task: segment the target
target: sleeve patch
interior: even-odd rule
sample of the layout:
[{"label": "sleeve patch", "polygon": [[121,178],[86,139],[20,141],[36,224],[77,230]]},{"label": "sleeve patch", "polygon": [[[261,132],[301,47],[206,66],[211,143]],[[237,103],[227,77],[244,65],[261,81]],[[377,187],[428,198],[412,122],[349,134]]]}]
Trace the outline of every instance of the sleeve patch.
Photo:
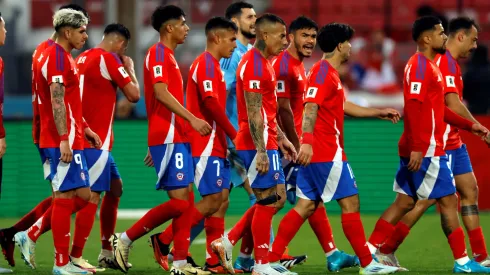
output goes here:
[{"label": "sleeve patch", "polygon": [[210,80],[206,80],[204,81],[203,82],[203,87],[205,92],[212,92],[213,88],[212,90],[212,81]]},{"label": "sleeve patch", "polygon": [[422,83],[420,82],[411,82],[410,94],[420,94],[421,90]]},{"label": "sleeve patch", "polygon": [[120,73],[123,77],[124,78],[125,78],[129,77],[128,73],[125,71],[124,67],[119,67],[118,69]]},{"label": "sleeve patch", "polygon": [[63,80],[63,76],[61,75],[55,75],[57,76],[52,76],[52,82],[63,84],[64,83]]},{"label": "sleeve patch", "polygon": [[249,86],[250,89],[260,89],[260,81],[252,80],[251,79]]},{"label": "sleeve patch", "polygon": [[446,83],[447,87],[456,87],[455,84],[455,80],[454,76],[446,76]]},{"label": "sleeve patch", "polygon": [[157,77],[161,77],[163,76],[162,67],[161,65],[157,65],[153,67],[154,75],[155,79]]},{"label": "sleeve patch", "polygon": [[306,98],[315,98],[317,93],[318,89],[317,87],[309,87],[307,90]]},{"label": "sleeve patch", "polygon": [[278,80],[277,83],[277,92],[282,93],[286,92],[285,91],[285,81],[283,80]]}]

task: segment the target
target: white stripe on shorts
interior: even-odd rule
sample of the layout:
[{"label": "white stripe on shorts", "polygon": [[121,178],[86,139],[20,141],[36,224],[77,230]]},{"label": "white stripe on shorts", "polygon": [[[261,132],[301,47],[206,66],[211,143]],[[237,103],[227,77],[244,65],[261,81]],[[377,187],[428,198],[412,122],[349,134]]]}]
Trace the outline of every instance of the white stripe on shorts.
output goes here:
[{"label": "white stripe on shorts", "polygon": [[53,178],[52,183],[52,187],[54,192],[59,191],[59,189],[64,181],[68,172],[70,168],[71,163],[66,163],[62,161],[60,161],[57,167],[57,171]]},{"label": "white stripe on shorts", "polygon": [[175,144],[173,143],[167,143],[166,146],[165,154],[162,160],[160,165],[160,169],[158,173],[158,179],[157,184],[158,184],[165,173],[166,170],[172,156],[174,149]]},{"label": "white stripe on shorts", "polygon": [[336,191],[339,184],[339,183],[343,168],[343,162],[341,161],[332,161],[333,164],[331,169],[324,189],[322,195],[322,199],[325,203],[331,201],[331,200],[335,194]]},{"label": "white stripe on shorts", "polygon": [[89,172],[88,170],[89,174],[90,187],[97,181],[102,174],[107,164],[109,155],[109,151],[103,150],[102,149],[102,153],[92,167],[90,167]]},{"label": "white stripe on shorts", "polygon": [[428,168],[423,180],[417,191],[417,195],[419,199],[428,199],[430,194],[433,190],[435,185],[438,178],[440,167],[440,157],[431,157],[431,161]]}]

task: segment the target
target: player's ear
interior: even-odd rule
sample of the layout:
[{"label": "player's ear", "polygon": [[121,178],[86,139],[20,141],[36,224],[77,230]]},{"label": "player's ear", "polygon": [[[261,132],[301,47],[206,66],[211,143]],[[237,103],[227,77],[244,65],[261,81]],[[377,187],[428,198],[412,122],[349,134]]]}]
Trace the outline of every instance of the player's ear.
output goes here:
[{"label": "player's ear", "polygon": [[464,32],[460,32],[457,34],[457,38],[459,42],[463,42],[465,34]]},{"label": "player's ear", "polygon": [[291,32],[289,35],[288,33],[288,40],[289,42],[294,41],[294,36]]},{"label": "player's ear", "polygon": [[234,22],[237,27],[239,27],[238,19],[234,17],[230,19],[232,20],[230,21]]}]

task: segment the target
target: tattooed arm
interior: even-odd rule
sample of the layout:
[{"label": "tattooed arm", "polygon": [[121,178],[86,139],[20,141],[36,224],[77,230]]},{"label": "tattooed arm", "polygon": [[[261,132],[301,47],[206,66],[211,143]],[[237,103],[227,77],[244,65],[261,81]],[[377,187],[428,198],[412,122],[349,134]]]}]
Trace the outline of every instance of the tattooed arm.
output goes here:
[{"label": "tattooed arm", "polygon": [[65,88],[62,84],[54,82],[50,85],[51,97],[51,101],[54,121],[59,135],[63,136],[68,134],[67,128],[66,113],[66,109],[64,100],[65,92]]},{"label": "tattooed arm", "polygon": [[316,122],[319,105],[311,102],[312,103],[306,103],[304,109],[302,124],[302,143],[298,157],[298,163],[305,166],[309,165],[312,158],[313,154],[312,144],[314,139],[313,134],[314,127]]},{"label": "tattooed arm", "polygon": [[258,93],[244,91],[244,92],[247,109],[247,113],[250,131],[252,139],[258,152],[266,152],[266,145],[264,139],[264,121],[261,114],[262,102],[262,94]]}]

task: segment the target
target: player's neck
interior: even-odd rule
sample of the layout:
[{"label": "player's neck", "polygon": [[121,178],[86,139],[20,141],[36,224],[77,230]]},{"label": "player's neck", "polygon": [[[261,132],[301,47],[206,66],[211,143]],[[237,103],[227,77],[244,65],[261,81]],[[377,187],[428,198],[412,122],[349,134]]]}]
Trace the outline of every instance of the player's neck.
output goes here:
[{"label": "player's neck", "polygon": [[53,33],[50,38],[51,40],[55,41],[57,38],[58,37],[57,32],[53,32]]},{"label": "player's neck", "polygon": [[455,46],[450,40],[447,42],[446,49],[455,60],[459,59],[459,54],[456,48],[456,44]]},{"label": "player's neck", "polygon": [[434,60],[437,54],[432,48],[428,47],[423,47],[419,46],[417,50],[417,52],[421,53],[423,55],[428,59],[432,61]]},{"label": "player's neck", "polygon": [[297,50],[293,45],[293,43],[291,43],[291,44],[287,49],[287,50],[289,54],[290,55],[294,58],[302,62],[303,62],[303,57],[299,55]]},{"label": "player's neck", "polygon": [[164,35],[160,35],[160,39],[159,42],[163,44],[166,47],[172,50],[173,51],[175,50],[178,44],[176,41],[174,41],[170,38]]},{"label": "player's neck", "polygon": [[109,46],[103,39],[96,47],[96,48],[100,48],[107,52],[110,52],[111,50],[110,44]]},{"label": "player's neck", "polygon": [[207,46],[205,50],[206,51],[218,61],[223,57],[221,55],[220,57],[219,51],[216,49],[215,49],[212,47]]},{"label": "player's neck", "polygon": [[322,59],[326,60],[335,70],[339,71],[340,67],[342,63],[339,56],[336,56],[333,52],[331,53],[324,53]]},{"label": "player's neck", "polygon": [[268,59],[271,55],[267,50],[267,48],[264,40],[261,40],[257,39],[254,44],[254,48],[258,51],[259,51],[262,56],[266,59]]},{"label": "player's neck", "polygon": [[238,32],[237,35],[237,39],[242,45],[247,46],[250,42],[250,40],[245,37],[241,32]]},{"label": "player's neck", "polygon": [[64,39],[57,38],[56,41],[56,43],[60,45],[63,49],[69,53],[71,52],[73,48],[72,47],[68,41]]}]

